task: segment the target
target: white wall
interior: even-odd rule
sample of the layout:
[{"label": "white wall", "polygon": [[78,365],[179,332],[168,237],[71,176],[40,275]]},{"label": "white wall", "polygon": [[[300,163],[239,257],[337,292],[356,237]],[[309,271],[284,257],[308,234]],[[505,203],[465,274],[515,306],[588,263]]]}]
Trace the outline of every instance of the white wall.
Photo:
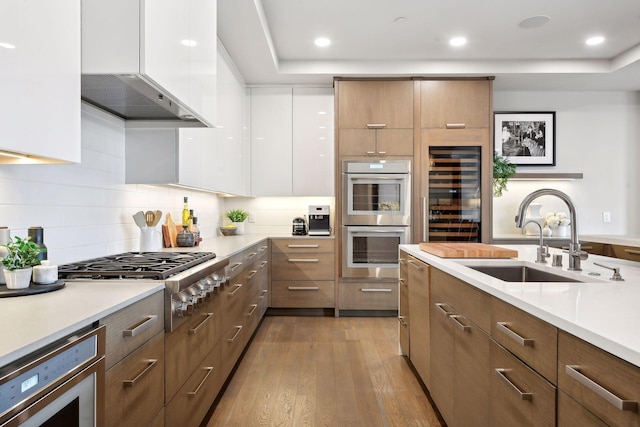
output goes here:
[{"label": "white wall", "polygon": [[[615,234],[640,235],[640,220],[638,213],[640,206],[640,93],[622,92],[494,92],[494,111],[556,111],[556,167],[519,167],[517,172],[582,172],[585,179],[572,181],[509,181],[504,196],[493,199],[493,220],[494,236],[517,233],[521,230],[514,227],[514,217],[521,200],[532,191],[542,188],[556,188],[567,193],[577,207],[579,234]],[[554,197],[543,197],[538,201],[543,204],[541,212],[563,211],[568,213],[566,206]],[[602,211],[611,211],[612,222],[605,224],[602,220]]]},{"label": "white wall", "polygon": [[182,207],[183,196],[188,196],[190,205],[198,214],[201,231],[204,238],[214,235],[223,205],[222,199],[213,194],[185,190],[173,187],[124,184],[125,173],[124,144],[124,121],[83,104],[82,109],[82,164],[60,165],[0,165],[0,225],[10,227],[12,236],[26,237],[28,226],[44,226],[44,241],[48,249],[48,258],[57,264],[127,251],[137,251],[139,247],[139,230],[132,220],[134,212],[159,209],[179,220]]}]

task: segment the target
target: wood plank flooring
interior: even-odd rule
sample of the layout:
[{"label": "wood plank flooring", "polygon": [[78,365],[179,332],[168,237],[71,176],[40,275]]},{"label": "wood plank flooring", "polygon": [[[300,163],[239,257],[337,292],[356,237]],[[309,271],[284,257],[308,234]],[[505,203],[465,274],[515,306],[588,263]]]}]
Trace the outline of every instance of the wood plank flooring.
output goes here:
[{"label": "wood plank flooring", "polygon": [[327,317],[302,317],[266,316],[261,326],[206,426],[295,426],[441,426],[431,404],[404,358],[399,354],[397,318]]}]

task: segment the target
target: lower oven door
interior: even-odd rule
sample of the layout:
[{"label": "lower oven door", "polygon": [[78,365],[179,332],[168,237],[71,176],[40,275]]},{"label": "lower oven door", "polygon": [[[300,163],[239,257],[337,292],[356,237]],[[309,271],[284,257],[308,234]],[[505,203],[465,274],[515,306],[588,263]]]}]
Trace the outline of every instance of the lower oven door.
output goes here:
[{"label": "lower oven door", "polygon": [[397,278],[399,265],[398,258],[398,245],[409,242],[410,227],[368,226],[343,226],[342,265],[342,277],[347,278]]}]

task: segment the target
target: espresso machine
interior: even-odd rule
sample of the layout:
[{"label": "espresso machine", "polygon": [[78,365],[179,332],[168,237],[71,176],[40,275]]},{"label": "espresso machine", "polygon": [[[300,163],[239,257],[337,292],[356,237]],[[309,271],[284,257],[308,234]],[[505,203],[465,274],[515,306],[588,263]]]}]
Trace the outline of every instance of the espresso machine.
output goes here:
[{"label": "espresso machine", "polygon": [[330,217],[330,205],[309,205],[308,224],[309,230],[308,234],[311,236],[331,236]]}]

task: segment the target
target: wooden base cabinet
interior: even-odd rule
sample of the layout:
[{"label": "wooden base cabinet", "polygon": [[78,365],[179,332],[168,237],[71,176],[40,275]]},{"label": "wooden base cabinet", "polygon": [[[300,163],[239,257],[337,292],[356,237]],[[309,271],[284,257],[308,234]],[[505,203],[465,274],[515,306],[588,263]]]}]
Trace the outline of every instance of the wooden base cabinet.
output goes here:
[{"label": "wooden base cabinet", "polygon": [[398,315],[399,333],[399,342],[401,355],[409,356],[410,352],[410,343],[409,339],[410,321],[409,300],[408,277],[408,266],[407,261],[410,256],[406,253],[400,250],[399,263],[399,279],[398,283],[399,293]]},{"label": "wooden base cabinet", "polygon": [[558,416],[557,423],[558,427],[607,427],[606,423],[598,418],[584,407],[562,391],[558,391]]},{"label": "wooden base cabinet", "polygon": [[408,272],[409,314],[409,318],[411,322],[409,329],[409,334],[410,350],[409,354],[411,362],[426,386],[430,387],[431,383],[430,378],[430,333],[429,318],[430,304],[430,293],[429,266],[413,257],[409,256],[407,260]]}]

